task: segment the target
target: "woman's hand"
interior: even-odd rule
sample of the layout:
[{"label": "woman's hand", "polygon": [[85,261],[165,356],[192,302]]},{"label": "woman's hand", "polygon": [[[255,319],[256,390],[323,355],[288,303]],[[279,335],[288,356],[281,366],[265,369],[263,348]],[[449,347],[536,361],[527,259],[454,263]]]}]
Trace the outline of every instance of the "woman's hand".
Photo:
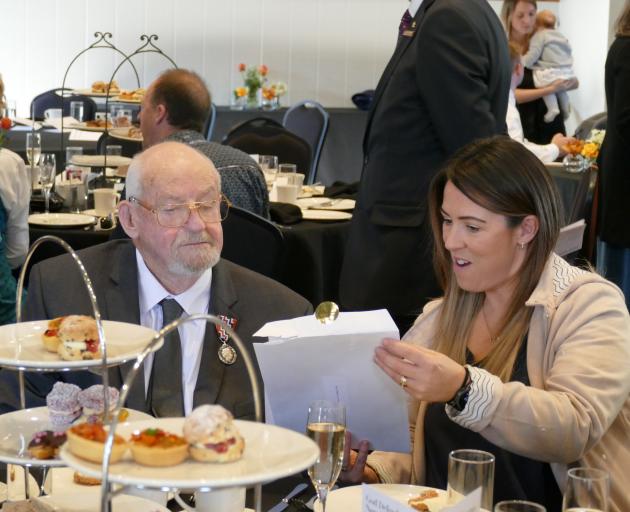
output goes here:
[{"label": "woman's hand", "polygon": [[340,481],[345,483],[358,484],[363,482],[368,483],[378,483],[379,481],[377,474],[371,468],[366,465],[368,455],[369,445],[368,441],[362,440],[359,445],[359,452],[351,450],[351,433],[346,430],[345,438],[344,456],[342,466],[342,470],[339,477]]},{"label": "woman's hand", "polygon": [[375,362],[393,381],[402,386],[411,395],[416,399],[431,402],[446,402],[451,400],[462,384],[466,375],[465,368],[444,354],[422,347],[391,339],[384,339],[382,345],[375,350]]},{"label": "woman's hand", "polygon": [[560,79],[556,80],[547,86],[549,89],[551,94],[575,89],[579,86],[579,82],[577,78],[574,77],[569,79]]}]

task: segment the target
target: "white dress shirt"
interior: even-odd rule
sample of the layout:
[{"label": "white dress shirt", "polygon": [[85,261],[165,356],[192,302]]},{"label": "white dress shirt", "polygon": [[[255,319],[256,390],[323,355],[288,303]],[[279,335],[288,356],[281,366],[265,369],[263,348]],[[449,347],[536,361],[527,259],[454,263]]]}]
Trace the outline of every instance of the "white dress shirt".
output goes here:
[{"label": "white dress shirt", "polygon": [[[162,309],[160,303],[164,298],[171,298],[177,301],[184,311],[183,317],[199,313],[203,314],[207,313],[209,308],[212,274],[212,267],[205,271],[192,287],[178,295],[171,295],[161,284],[147,267],[140,252],[136,249],[136,256],[138,271],[138,283],[140,318],[141,325],[157,330],[163,328]],[[188,322],[178,327],[181,345],[182,365],[182,384],[184,408],[186,416],[192,411],[194,392],[199,372],[204,336],[207,322]],[[144,371],[145,397],[147,392],[150,379],[153,360],[153,353],[144,360]]]},{"label": "white dress shirt", "polygon": [[423,0],[410,0],[410,4],[409,5],[408,10],[411,16],[414,17],[423,2]]},{"label": "white dress shirt", "polygon": [[525,139],[522,126],[520,115],[516,106],[514,91],[510,88],[508,105],[506,117],[506,122],[509,136],[513,139],[521,143],[534,154],[544,163],[549,163],[555,161],[559,154],[559,149],[556,145],[551,143],[544,145],[536,144]]},{"label": "white dress shirt", "polygon": [[7,214],[6,236],[3,241],[7,260],[12,268],[17,268],[23,263],[29,246],[28,218],[31,192],[31,180],[21,156],[3,147],[0,151],[0,198]]}]

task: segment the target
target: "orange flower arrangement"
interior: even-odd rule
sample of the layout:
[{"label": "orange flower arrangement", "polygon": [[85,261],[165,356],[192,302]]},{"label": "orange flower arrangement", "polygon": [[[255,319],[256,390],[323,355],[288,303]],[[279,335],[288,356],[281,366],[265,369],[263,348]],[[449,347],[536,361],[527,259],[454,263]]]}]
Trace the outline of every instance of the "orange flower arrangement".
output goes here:
[{"label": "orange flower arrangement", "polygon": [[6,117],[2,117],[0,120],[0,149],[3,145],[6,137],[6,132],[11,128],[12,124],[12,122],[10,118]]}]

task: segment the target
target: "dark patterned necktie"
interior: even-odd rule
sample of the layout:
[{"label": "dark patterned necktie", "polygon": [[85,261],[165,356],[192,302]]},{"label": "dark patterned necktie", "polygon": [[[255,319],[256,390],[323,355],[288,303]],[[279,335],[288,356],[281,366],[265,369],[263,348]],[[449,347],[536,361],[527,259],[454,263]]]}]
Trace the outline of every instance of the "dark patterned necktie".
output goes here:
[{"label": "dark patterned necktie", "polygon": [[[181,344],[178,329],[174,329],[165,336],[164,343],[154,356],[150,381],[148,401],[150,411],[157,417],[180,417],[184,415],[182,382],[182,363]],[[164,299],[161,303],[163,314],[163,326],[167,325],[181,316],[183,310],[175,299]]]},{"label": "dark patterned necktie", "polygon": [[406,30],[408,30],[411,25],[413,21],[413,18],[410,13],[409,10],[405,10],[405,11],[401,19],[401,21],[399,27],[399,36],[403,36],[402,35]]}]

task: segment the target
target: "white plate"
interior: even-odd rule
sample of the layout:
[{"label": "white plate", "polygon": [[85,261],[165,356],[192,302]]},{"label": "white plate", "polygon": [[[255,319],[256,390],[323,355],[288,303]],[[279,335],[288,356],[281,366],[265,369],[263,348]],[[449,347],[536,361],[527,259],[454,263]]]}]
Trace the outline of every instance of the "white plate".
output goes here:
[{"label": "white plate", "polygon": [[109,100],[119,103],[141,104],[142,100],[143,99],[124,99],[117,95]]},{"label": "white plate", "polygon": [[355,207],[356,201],[352,199],[334,199],[323,197],[313,197],[309,198],[301,198],[296,201],[299,207],[305,209],[330,210],[340,211],[349,210],[353,210]]},{"label": "white plate", "polygon": [[[13,501],[21,500],[25,499],[24,484],[24,468],[18,465],[12,465],[7,467],[7,484],[0,482],[0,504],[9,499]],[[31,497],[38,496],[40,492],[39,486],[32,474],[29,474],[29,489]]]},{"label": "white plate", "polygon": [[[64,361],[55,353],[49,352],[44,348],[41,338],[42,334],[48,327],[48,320],[42,320],[0,326],[0,366],[38,370],[84,369],[101,365],[102,359],[74,361]],[[108,365],[117,365],[136,358],[156,334],[154,330],[135,324],[104,320],[103,327],[107,343]],[[159,342],[154,350],[158,350],[163,342]]]},{"label": "white plate", "polygon": [[[88,126],[86,122],[77,122],[73,123],[68,125],[69,126],[64,126],[64,128],[68,128],[86,131],[100,132],[104,132],[105,131],[105,127],[97,126]],[[111,125],[110,128],[111,130]]]},{"label": "white plate", "polygon": [[[110,466],[110,480],[115,483],[171,488],[187,488],[245,486],[272,481],[304,470],[315,462],[319,454],[319,447],[304,435],[284,428],[260,423],[236,420],[236,425],[245,439],[245,450],[242,459],[229,463],[204,463],[189,459],[176,466],[162,467],[149,467],[133,463],[129,450],[121,461]],[[161,418],[148,421],[144,421],[118,428],[116,433],[128,439],[134,430],[141,430],[147,428],[159,428],[181,435],[184,418]],[[101,477],[101,464],[91,463],[72,454],[64,445],[60,452],[60,456],[68,465],[85,474],[97,477]]]},{"label": "white plate", "polygon": [[137,137],[132,137],[128,135],[129,131],[129,127],[124,127],[122,128],[113,128],[109,130],[108,134],[113,137],[118,139],[136,142],[143,142],[143,136]]},{"label": "white plate", "polygon": [[41,214],[31,214],[28,218],[28,224],[47,227],[79,227],[94,224],[95,220],[93,216],[70,213],[43,213]]},{"label": "white plate", "polygon": [[[53,494],[38,499],[53,507],[57,510],[68,512],[97,512],[101,510],[100,505],[100,486],[97,486],[98,492],[85,491],[73,493],[67,493]],[[157,503],[143,498],[123,494],[117,496],[112,499],[112,510],[115,512],[126,512],[130,511],[139,512],[170,512],[167,508],[163,507]]]},{"label": "white plate", "polygon": [[[326,507],[327,512],[349,512],[362,510],[362,485],[357,485],[338,489],[330,493],[327,500]],[[429,487],[399,484],[372,484],[371,487],[399,502],[407,505],[409,499],[417,496],[424,490],[433,489]],[[438,497],[425,500],[425,502],[429,507],[431,512],[440,512],[442,508],[447,506],[447,494],[445,490],[435,489],[439,495]],[[321,512],[321,505],[317,501],[313,510],[316,512]]]},{"label": "white plate", "polygon": [[132,158],[115,155],[74,155],[72,158],[70,163],[78,166],[97,167],[103,167],[106,165],[110,167],[117,167],[130,164],[132,159]]},{"label": "white plate", "polygon": [[[97,213],[98,212],[94,209],[90,209],[82,211],[82,214],[98,218],[107,216],[107,214]],[[117,210],[115,210],[114,213],[117,214]]]},{"label": "white plate", "polygon": [[[108,93],[104,92],[94,92],[93,93],[92,88],[80,88],[78,89],[74,89],[73,92],[74,94],[81,95],[97,97],[106,97]],[[113,93],[111,93],[116,95],[119,93],[117,92]]]},{"label": "white plate", "polygon": [[[28,445],[36,432],[47,430],[57,430],[49,423],[49,415],[47,406],[38,408],[26,409],[0,415],[0,461],[13,464],[29,464],[35,466],[47,466],[51,467],[64,466],[64,462],[58,459],[50,459],[42,460],[31,457],[28,451]],[[128,409],[129,415],[125,423],[144,420],[150,420],[151,416],[142,412]]]},{"label": "white plate", "polygon": [[329,221],[342,220],[347,220],[352,218],[352,214],[345,212],[338,211],[332,210],[318,210],[309,209],[305,210],[302,210],[302,216],[304,220],[325,220]]}]

